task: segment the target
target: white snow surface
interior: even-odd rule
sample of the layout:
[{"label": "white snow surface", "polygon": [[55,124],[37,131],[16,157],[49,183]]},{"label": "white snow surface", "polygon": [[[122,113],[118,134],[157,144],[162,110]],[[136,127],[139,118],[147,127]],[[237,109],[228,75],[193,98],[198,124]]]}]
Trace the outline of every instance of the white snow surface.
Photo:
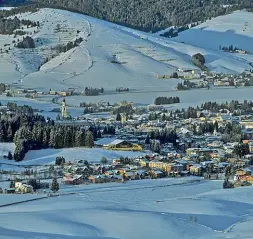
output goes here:
[{"label": "white snow surface", "polygon": [[[251,68],[249,63],[253,61],[253,55],[225,53],[219,50],[219,46],[226,46],[232,44],[237,47],[253,52],[251,41],[252,42],[253,33],[250,27],[253,22],[253,14],[245,11],[238,11],[231,14],[213,19],[201,25],[181,33],[179,37],[171,39],[160,37],[156,34],[142,32],[97,19],[84,15],[56,9],[42,9],[37,12],[17,15],[21,18],[40,21],[40,28],[24,28],[35,40],[37,48],[23,50],[14,48],[13,40],[14,36],[8,36],[0,35],[0,45],[5,51],[7,48],[2,45],[10,43],[11,51],[2,54],[0,60],[0,67],[1,81],[12,84],[21,88],[34,88],[39,91],[62,90],[71,87],[81,91],[86,87],[102,87],[106,90],[103,95],[92,97],[77,96],[67,98],[67,104],[79,107],[80,102],[105,101],[114,102],[124,100],[132,101],[139,104],[151,104],[157,96],[179,96],[182,103],[179,107],[215,99],[222,101],[233,100],[247,100],[251,98],[251,89],[218,89],[181,92],[175,91],[175,87],[180,80],[163,80],[157,79],[157,75],[169,75],[179,68],[196,69],[196,66],[192,65],[190,60],[192,55],[196,53],[201,53],[205,56],[207,67],[212,71],[231,73],[238,73]],[[61,54],[39,67],[47,57],[51,57],[54,52],[50,48],[60,44],[65,44],[69,41],[73,41],[80,36],[85,40],[78,47]],[[131,88],[129,93],[116,94],[115,90],[118,86]],[[80,109],[74,108],[68,110],[73,117],[81,114]],[[43,106],[38,101],[47,101],[53,97],[40,96],[34,103]],[[58,113],[46,111],[42,113],[55,119]],[[110,63],[115,58],[120,64]],[[51,103],[51,108],[60,107]]]},{"label": "white snow surface", "polygon": [[17,165],[21,166],[30,165],[44,165],[55,164],[55,160],[57,156],[62,156],[68,161],[72,161],[76,159],[81,160],[86,160],[89,162],[99,162],[103,156],[110,160],[117,158],[124,157],[131,157],[144,156],[148,153],[143,152],[123,151],[118,151],[108,150],[100,148],[65,148],[61,149],[52,149],[34,150],[30,150],[26,155],[24,161],[18,162],[7,160],[0,160],[0,163],[8,163],[12,165]]},{"label": "white snow surface", "polygon": [[[73,195],[62,195],[58,197],[39,200],[1,208],[0,216],[5,219],[0,221],[0,238],[15,238],[19,239],[42,238],[52,239],[65,238],[71,239],[80,238],[115,238],[119,239],[160,238],[176,238],[191,239],[195,238],[208,239],[243,238],[247,239],[252,238],[252,215],[253,211],[252,196],[252,187],[239,188],[228,190],[221,189],[222,181],[205,181],[198,178],[190,177],[189,178],[152,180],[142,180],[116,184],[66,186],[61,189],[61,193],[73,192]],[[0,195],[0,201],[4,200],[4,195]]]},{"label": "white snow surface", "polygon": [[[251,26],[253,25],[253,14],[244,10],[240,11],[237,11],[231,14],[214,18],[203,23],[186,31],[179,33],[179,37],[172,38],[179,42],[183,41],[187,44],[204,48],[206,49],[219,50],[219,47],[228,47],[229,45],[246,50],[253,53],[252,38],[253,34],[253,30]],[[243,55],[237,54],[231,54],[231,57],[236,59],[237,58],[243,57]],[[252,54],[251,57],[252,60]]]},{"label": "white snow surface", "polygon": [[[199,52],[206,56],[207,65],[211,70],[238,73],[250,68],[249,63],[253,57],[245,58],[238,56],[231,56],[231,54],[220,52],[217,47],[213,48],[208,44],[216,41],[215,35],[211,41],[208,33],[205,37],[209,41],[203,40],[201,45],[190,41],[190,37],[183,39],[185,43],[180,43],[181,39],[173,40],[142,32],[79,14],[61,10],[49,9],[42,9],[37,12],[23,14],[19,17],[36,21],[40,21],[40,29],[24,29],[35,38],[36,48],[23,50],[14,48],[12,42],[14,36],[0,36],[0,45],[11,43],[11,52],[3,54],[0,60],[1,74],[4,81],[10,83],[10,78],[21,86],[32,87],[42,90],[54,89],[59,90],[71,87],[82,89],[87,86],[99,87],[103,86],[106,89],[115,90],[116,87],[130,87],[139,90],[163,90],[170,87],[170,81],[163,81],[156,78],[157,74],[170,74],[178,68],[197,68],[190,63],[191,56]],[[51,47],[72,41],[81,36],[85,41],[75,48],[54,58],[42,66],[38,72],[38,68],[46,58],[52,55]],[[222,20],[229,34],[225,36],[229,42],[232,34],[236,36],[241,33],[234,33],[232,21]],[[253,18],[253,14],[241,11],[233,14],[240,15],[240,19],[244,18],[250,22]],[[253,33],[249,30],[248,35],[244,36],[250,41]],[[110,63],[114,57],[123,64]],[[182,34],[196,30],[192,29]],[[197,36],[196,42],[201,41]],[[185,42],[189,38],[190,43]],[[59,24],[60,30],[56,29]]]}]

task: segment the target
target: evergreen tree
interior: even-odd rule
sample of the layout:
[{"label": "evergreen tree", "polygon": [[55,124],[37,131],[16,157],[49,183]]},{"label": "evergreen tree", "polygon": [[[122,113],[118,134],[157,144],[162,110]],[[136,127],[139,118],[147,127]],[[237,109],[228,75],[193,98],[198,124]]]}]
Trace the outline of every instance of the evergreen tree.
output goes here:
[{"label": "evergreen tree", "polygon": [[63,157],[56,157],[55,165],[58,165],[59,166],[64,164],[65,162],[65,158]]},{"label": "evergreen tree", "polygon": [[15,187],[15,183],[16,182],[12,181],[10,183],[10,188],[14,188]]},{"label": "evergreen tree", "polygon": [[48,135],[48,131],[46,128],[43,132],[42,143],[43,147],[46,148],[47,148],[49,144]]},{"label": "evergreen tree", "polygon": [[6,138],[7,141],[10,142],[13,140],[13,134],[12,129],[10,123],[8,126]]},{"label": "evergreen tree", "polygon": [[145,140],[145,144],[150,144],[150,136],[148,134]]},{"label": "evergreen tree", "polygon": [[81,130],[77,131],[76,130],[75,137],[75,142],[74,143],[75,147],[78,147],[85,146],[85,143],[83,144],[82,145],[83,141],[82,140],[83,134]]},{"label": "evergreen tree", "polygon": [[116,116],[116,121],[121,121],[121,116],[119,112],[118,112]]},{"label": "evergreen tree", "polygon": [[58,191],[59,191],[59,184],[56,177],[54,177],[52,181],[51,188],[51,189],[54,193]]},{"label": "evergreen tree", "polygon": [[11,152],[9,150],[7,158],[10,160],[14,159],[13,158],[13,156]]},{"label": "evergreen tree", "polygon": [[61,117],[59,113],[56,118],[57,121],[60,121],[61,119]]},{"label": "evergreen tree", "polygon": [[0,127],[0,142],[4,142],[5,140],[5,135],[2,127]]},{"label": "evergreen tree", "polygon": [[49,172],[50,177],[51,177],[54,171],[54,166],[52,165],[50,165],[48,170]]},{"label": "evergreen tree", "polygon": [[102,164],[107,164],[108,163],[108,159],[107,158],[103,156],[100,161]]},{"label": "evergreen tree", "polygon": [[85,145],[86,147],[90,147],[90,148],[94,146],[94,141],[93,134],[89,131],[87,131],[85,137]]},{"label": "evergreen tree", "polygon": [[55,146],[55,131],[53,127],[50,132],[49,143],[49,147],[50,147],[54,148]]}]

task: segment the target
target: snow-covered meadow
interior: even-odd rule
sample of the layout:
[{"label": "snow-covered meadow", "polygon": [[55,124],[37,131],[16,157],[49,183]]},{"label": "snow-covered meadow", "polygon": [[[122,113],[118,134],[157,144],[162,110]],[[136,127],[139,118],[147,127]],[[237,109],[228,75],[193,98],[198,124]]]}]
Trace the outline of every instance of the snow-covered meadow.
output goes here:
[{"label": "snow-covered meadow", "polygon": [[[179,42],[183,41],[187,44],[213,50],[219,50],[220,45],[222,47],[232,45],[247,51],[253,53],[252,39],[253,33],[252,27],[253,23],[253,14],[244,10],[240,11],[237,11],[231,14],[214,18],[203,23],[191,29],[180,33],[178,37],[174,38],[175,40]],[[231,54],[231,57],[239,58],[243,55],[235,55]],[[252,61],[252,55],[251,58]]]},{"label": "snow-covered meadow", "polygon": [[[10,54],[3,54],[0,64],[8,64],[7,71],[5,66],[0,69],[5,69],[3,73],[3,81],[11,81],[9,76],[13,76],[11,80],[20,84],[19,79],[23,79],[21,85],[28,87],[35,87],[41,90],[47,90],[51,88],[58,90],[69,87],[82,88],[86,86],[100,87],[102,86],[106,89],[114,89],[117,87],[129,87],[140,90],[155,89],[160,90],[170,88],[170,81],[162,81],[157,79],[155,75],[162,74],[169,74],[178,68],[197,68],[190,63],[191,56],[199,52],[205,55],[207,62],[207,66],[214,71],[222,71],[234,73],[243,71],[250,68],[249,63],[253,58],[243,59],[238,56],[232,56],[208,45],[208,41],[202,39],[203,37],[210,38],[208,34],[196,40],[197,44],[192,43],[190,34],[188,43],[188,37],[183,37],[188,32],[195,31],[195,28],[182,34],[182,38],[175,39],[170,39],[120,26],[80,14],[60,10],[50,9],[41,9],[39,12],[22,14],[20,17],[34,21],[40,21],[40,27],[33,32],[34,29],[24,29],[31,33],[36,42],[37,46],[34,50],[22,50],[13,48]],[[78,47],[60,55],[45,64],[37,71],[41,61],[51,54],[49,49],[59,44],[64,44],[77,38],[81,37],[85,40]],[[232,14],[231,18],[235,17],[239,14],[240,20],[245,16],[250,25],[253,13],[240,12]],[[223,26],[232,34],[236,35],[241,33],[236,32],[237,26],[230,21]],[[11,36],[0,36],[0,39],[3,44],[10,43]],[[125,64],[115,64],[110,61],[115,58]],[[250,40],[252,36],[250,29],[246,37]],[[211,29],[214,31],[220,31],[216,25]],[[227,41],[233,39],[228,34]],[[201,38],[205,43],[200,44]],[[209,25],[209,21],[205,24]]]},{"label": "snow-covered meadow", "polygon": [[27,153],[25,159],[21,162],[18,164],[23,165],[38,165],[51,164],[55,164],[55,159],[58,155],[59,157],[63,156],[66,160],[67,161],[72,161],[76,159],[78,160],[79,159],[86,160],[89,162],[98,162],[98,164],[103,156],[110,160],[121,157],[121,156],[126,157],[130,157],[145,156],[145,152],[120,151],[104,150],[106,149],[96,148],[65,148],[63,149],[54,149],[36,150],[32,150]]},{"label": "snow-covered meadow", "polygon": [[19,162],[12,161],[5,159],[0,159],[0,164],[7,164],[11,165],[10,168],[14,166],[18,166],[35,165],[48,165],[55,164],[56,157],[64,157],[68,161],[72,162],[74,160],[86,160],[89,162],[94,163],[98,162],[99,164],[101,159],[104,155],[109,161],[122,157],[132,157],[145,156],[148,152],[121,151],[116,151],[99,148],[64,148],[62,149],[52,149],[34,150],[30,150],[26,155],[23,161]]},{"label": "snow-covered meadow", "polygon": [[20,239],[41,238],[66,238],[70,239],[83,238],[112,238],[117,239],[162,238],[197,238],[208,239],[243,238],[247,239],[252,238],[253,208],[252,199],[252,188],[250,187],[227,190],[221,189],[222,181],[205,181],[198,178],[183,178],[181,179],[145,180],[117,184],[89,185],[63,188],[62,192],[72,192],[74,195],[63,195],[58,197],[39,200],[1,208],[0,216],[6,218],[0,222],[0,238],[15,238]]}]

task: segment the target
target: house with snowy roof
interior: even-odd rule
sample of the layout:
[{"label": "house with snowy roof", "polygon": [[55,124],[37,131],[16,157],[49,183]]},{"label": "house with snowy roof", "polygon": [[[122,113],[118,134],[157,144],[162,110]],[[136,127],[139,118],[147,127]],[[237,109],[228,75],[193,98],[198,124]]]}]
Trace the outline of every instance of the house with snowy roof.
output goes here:
[{"label": "house with snowy roof", "polygon": [[130,142],[125,140],[112,138],[104,138],[95,142],[95,145],[102,147],[106,149],[114,150],[127,151],[141,151],[142,149],[142,147],[140,145],[133,143]]}]

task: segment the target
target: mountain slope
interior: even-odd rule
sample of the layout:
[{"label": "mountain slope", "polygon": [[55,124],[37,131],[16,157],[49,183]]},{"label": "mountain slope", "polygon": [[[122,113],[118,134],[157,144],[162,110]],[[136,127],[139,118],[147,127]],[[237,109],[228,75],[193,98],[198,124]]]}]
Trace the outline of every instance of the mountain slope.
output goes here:
[{"label": "mountain slope", "polygon": [[178,37],[172,39],[178,42],[184,41],[187,45],[188,44],[208,49],[219,50],[220,47],[227,47],[230,45],[253,53],[252,36],[253,38],[253,30],[251,26],[253,25],[253,14],[249,12],[245,11],[237,11],[233,13],[225,16],[221,16],[208,21],[186,31],[180,33]]},{"label": "mountain slope", "polygon": [[[47,91],[50,87],[56,90],[66,89],[70,87],[81,89],[85,87],[103,87],[110,91],[115,91],[115,87],[131,87],[131,90],[142,91],[157,91],[172,90],[178,81],[165,81],[157,79],[157,75],[170,74],[179,68],[185,68],[196,69],[197,67],[192,65],[190,60],[192,55],[198,53],[202,53],[206,59],[206,64],[209,69],[213,71],[233,73],[243,72],[246,69],[250,69],[249,63],[252,59],[245,60],[214,49],[207,49],[210,47],[202,47],[193,46],[153,35],[83,15],[62,10],[48,9],[42,9],[38,12],[21,14],[19,17],[33,21],[39,21],[40,25],[39,29],[30,28],[26,30],[34,39],[36,43],[36,49],[18,49],[14,47],[12,43],[14,36],[0,35],[0,47],[9,51],[1,54],[0,63],[1,67],[2,81],[8,83],[17,82],[21,87],[42,89]],[[46,59],[51,57],[52,53],[51,49],[60,44],[64,44],[82,36],[84,40],[80,45],[66,52],[60,54],[43,65]],[[5,48],[4,44],[12,44]]]},{"label": "mountain slope", "polygon": [[38,3],[45,7],[52,6],[80,12],[98,18],[103,19],[123,25],[146,31],[156,31],[171,26],[178,26],[200,21],[204,21],[207,19],[228,13],[234,10],[252,6],[252,2],[249,0],[216,0],[212,1],[208,0],[159,0],[155,1],[151,0],[112,0],[108,1],[94,0],[34,0],[34,2]]}]

